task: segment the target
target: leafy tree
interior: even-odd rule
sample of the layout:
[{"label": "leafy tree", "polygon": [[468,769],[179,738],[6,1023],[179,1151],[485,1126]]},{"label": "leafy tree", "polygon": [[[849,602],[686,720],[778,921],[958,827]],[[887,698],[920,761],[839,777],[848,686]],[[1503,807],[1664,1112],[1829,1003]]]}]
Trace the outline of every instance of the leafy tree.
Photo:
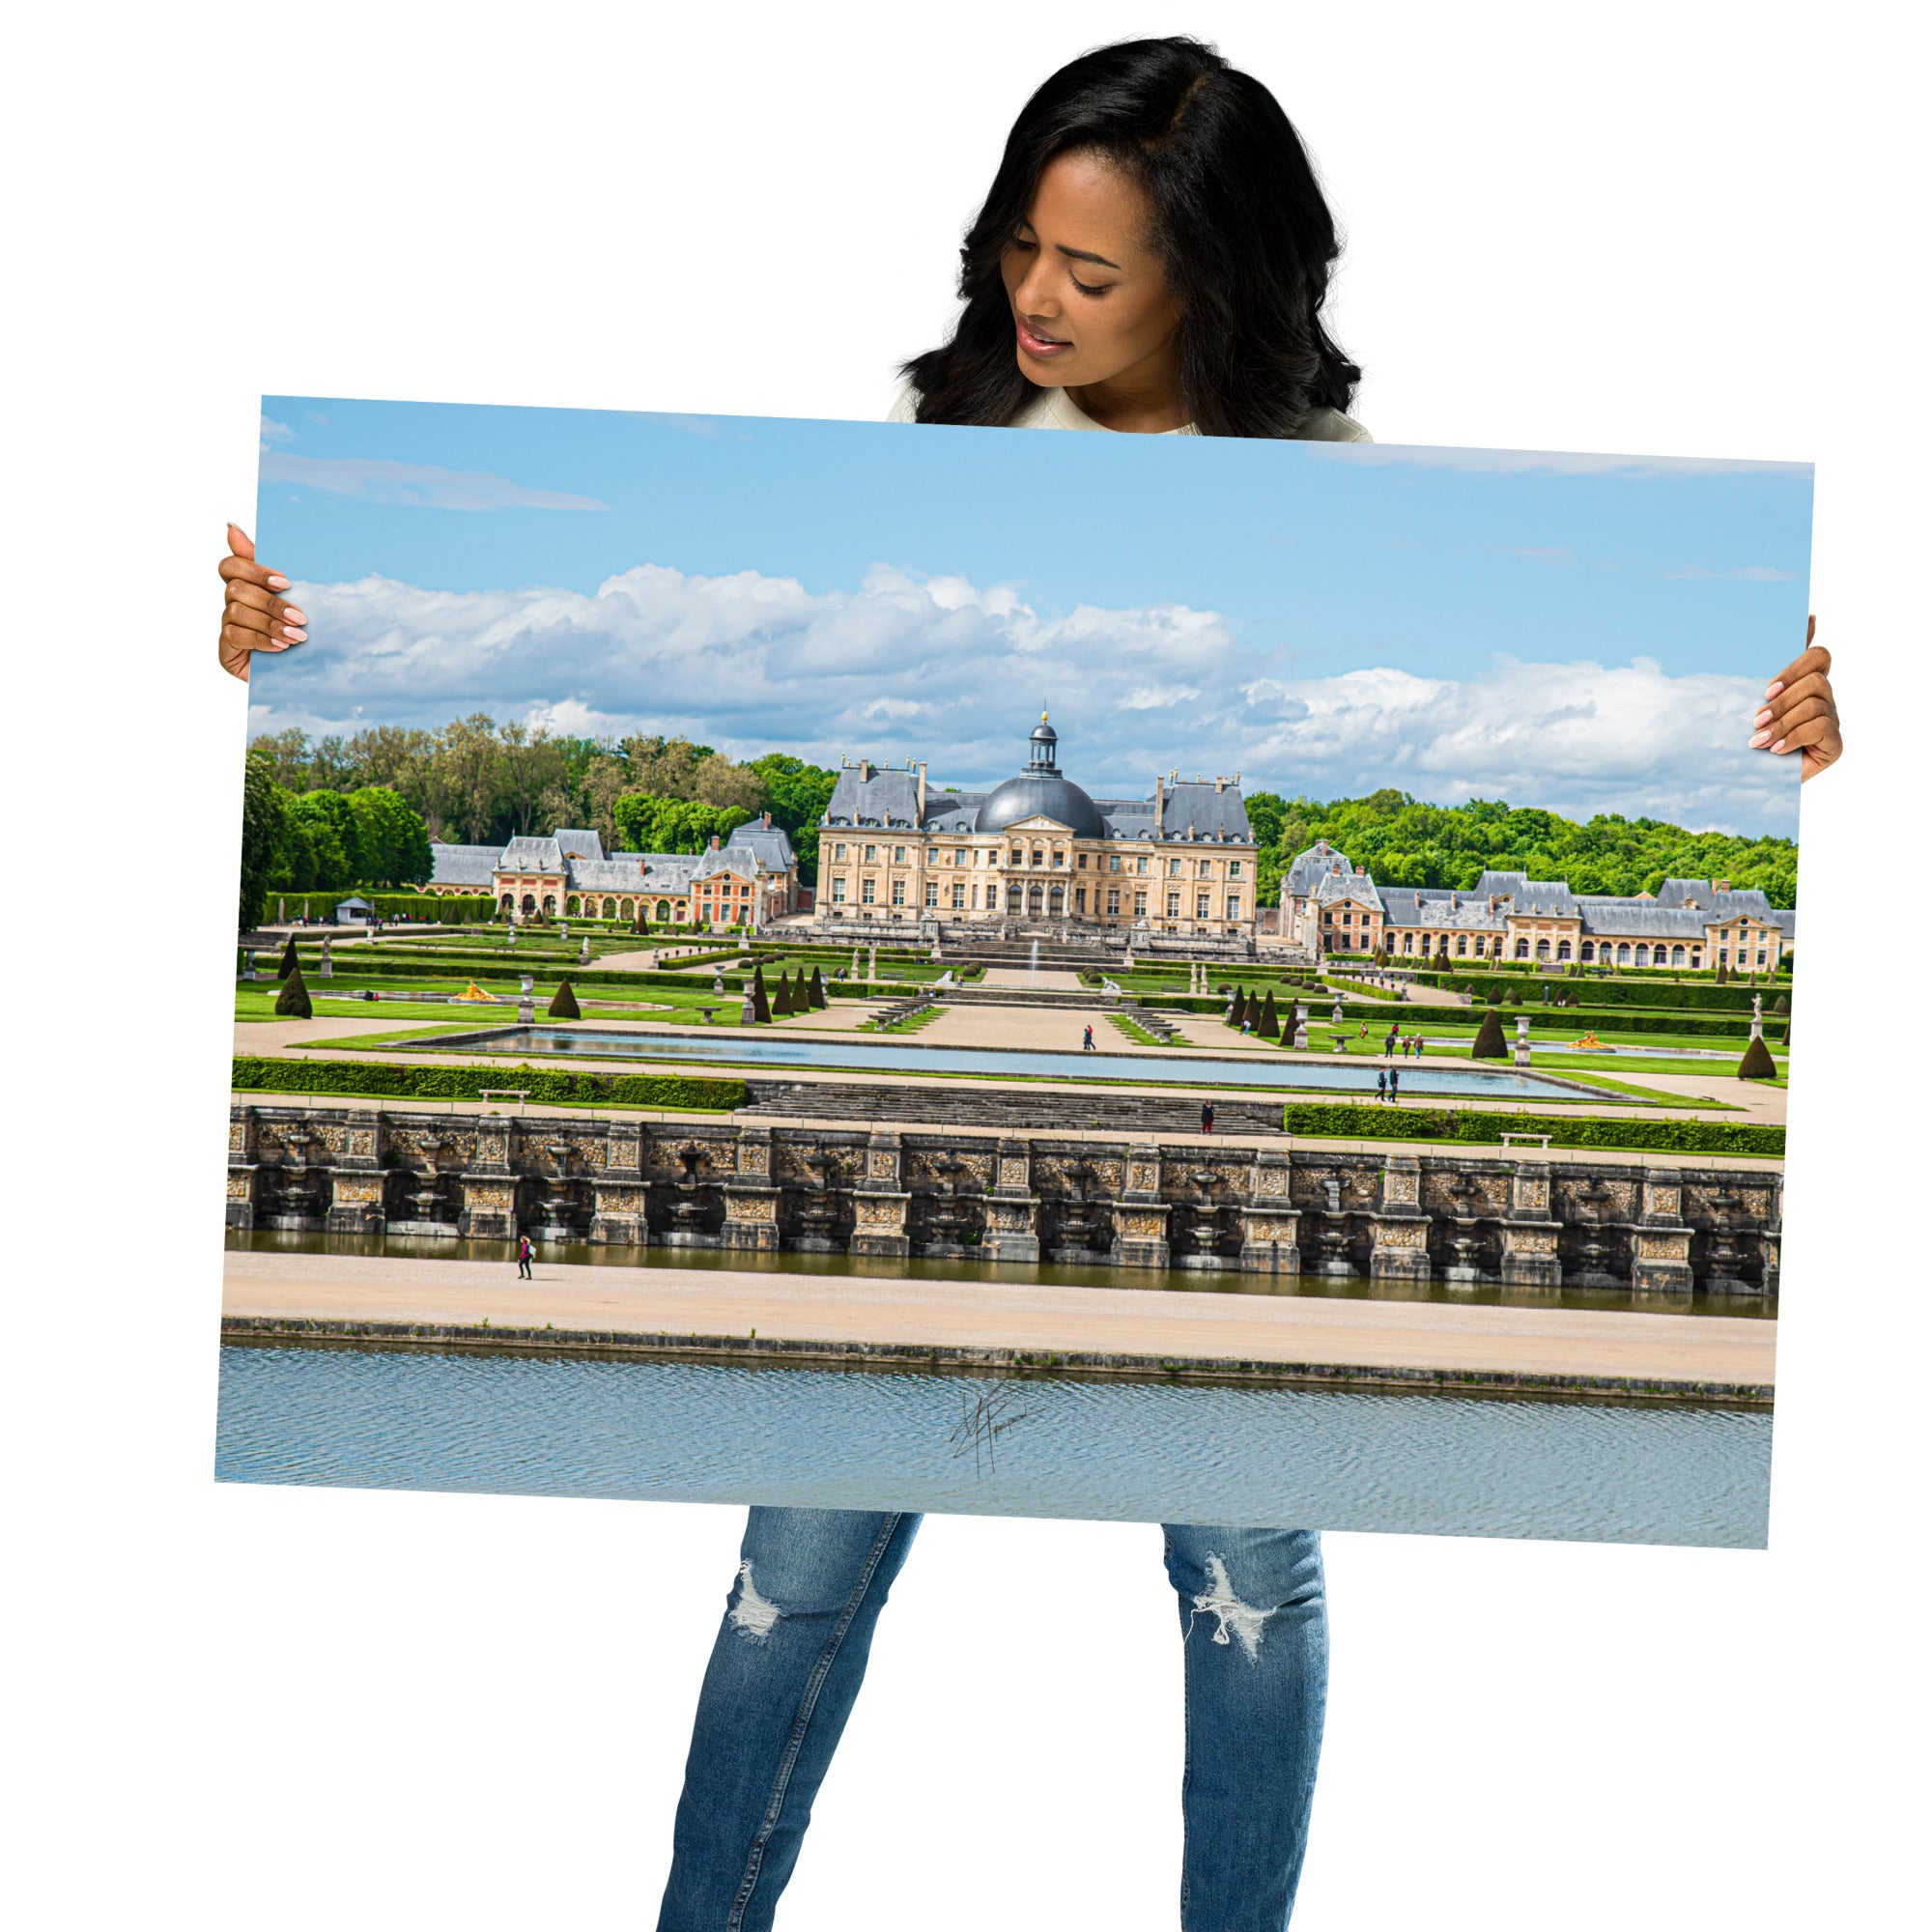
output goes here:
[{"label": "leafy tree", "polygon": [[314,790],[294,798],[289,807],[289,819],[306,832],[311,856],[312,887],[327,891],[358,883],[362,874],[361,831],[354,809],[346,795],[330,790]]},{"label": "leafy tree", "polygon": [[391,787],[368,784],[347,795],[356,824],[361,861],[360,883],[404,887],[422,883],[431,876],[433,865],[428,829],[420,815]]},{"label": "leafy tree", "polygon": [[567,978],[559,979],[557,987],[547,1009],[549,1017],[569,1020],[576,1020],[582,1017],[581,1008]]},{"label": "leafy tree", "polygon": [[244,761],[244,772],[238,921],[240,930],[248,930],[259,924],[265,916],[277,852],[282,840],[286,812],[281,790],[274,781],[272,757],[251,752]]},{"label": "leafy tree", "polygon": [[1471,1058],[1504,1059],[1510,1055],[1498,1011],[1492,1007],[1486,1011],[1475,1037],[1471,1051]]},{"label": "leafy tree", "polygon": [[673,799],[646,793],[626,793],[614,799],[613,810],[620,849],[633,852],[696,853],[704,851],[715,835],[723,843],[734,829],[750,820],[751,812],[740,808],[713,806],[695,801]]},{"label": "leafy tree", "polygon": [[800,879],[807,884],[816,884],[819,825],[837,783],[837,772],[809,764],[790,754],[772,753],[750,762],[748,769],[756,775],[775,824],[785,830],[799,862]]}]

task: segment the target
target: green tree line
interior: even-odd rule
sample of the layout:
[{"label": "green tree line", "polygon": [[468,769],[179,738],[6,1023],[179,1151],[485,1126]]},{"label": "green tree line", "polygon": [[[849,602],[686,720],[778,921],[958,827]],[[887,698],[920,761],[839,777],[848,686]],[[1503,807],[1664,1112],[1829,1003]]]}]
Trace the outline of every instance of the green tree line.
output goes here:
[{"label": "green tree line", "polygon": [[1324,838],[1383,886],[1402,885],[1472,889],[1485,869],[1517,870],[1535,878],[1566,880],[1577,893],[1630,895],[1657,891],[1666,877],[1727,878],[1736,888],[1761,888],[1774,907],[1794,907],[1798,850],[1796,840],[1692,832],[1661,820],[1602,813],[1580,823],[1552,812],[1476,799],[1459,807],[1433,807],[1391,787],[1361,798],[1327,801],[1257,792],[1246,797],[1247,813],[1260,845],[1259,895],[1262,904],[1279,904],[1280,879],[1294,856]]},{"label": "green tree line", "polygon": [[368,783],[348,791],[324,788],[297,791],[277,781],[271,759],[252,750],[245,762],[240,903],[242,926],[258,923],[274,895],[342,892],[358,885],[404,889],[428,879],[432,868],[429,831],[421,816],[391,787]]},{"label": "green tree line", "polygon": [[[838,774],[781,753],[742,763],[687,738],[641,734],[595,738],[550,732],[475,713],[435,730],[386,725],[313,739],[298,728],[257,737],[249,749],[282,791],[298,797],[329,792],[351,795],[372,786],[389,789],[422,819],[434,838],[460,843],[505,843],[513,837],[547,834],[559,825],[595,829],[610,850],[696,851],[721,825],[720,836],[767,810],[790,837],[806,883],[816,882],[817,830]],[[699,837],[683,820],[664,843],[633,838],[624,829],[618,806],[629,799],[629,824],[672,823],[656,809],[669,805],[705,807],[714,814]]]}]

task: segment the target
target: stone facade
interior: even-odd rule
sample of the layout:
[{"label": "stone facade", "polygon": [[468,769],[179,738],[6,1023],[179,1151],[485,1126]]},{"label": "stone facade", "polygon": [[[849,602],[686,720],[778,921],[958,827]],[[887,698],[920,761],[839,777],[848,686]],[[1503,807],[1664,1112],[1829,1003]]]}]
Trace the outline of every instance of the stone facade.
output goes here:
[{"label": "stone facade", "polygon": [[1534,880],[1520,872],[1487,870],[1469,891],[1381,885],[1324,839],[1296,856],[1282,877],[1276,937],[1309,954],[1385,952],[1395,964],[1515,961],[1558,968],[1569,965],[1773,972],[1795,943],[1795,912],[1772,908],[1762,891],[1734,889],[1729,880],[1666,879],[1657,893],[1623,896],[1577,894],[1562,880]]},{"label": "stone facade", "polygon": [[951,939],[1020,926],[1066,935],[1115,933],[1252,942],[1256,920],[1259,851],[1242,804],[1238,775],[1182,781],[1177,771],[1155,779],[1151,795],[1131,800],[1094,798],[1059,770],[1058,736],[1044,715],[1031,735],[1029,766],[989,792],[929,786],[924,765],[893,768],[866,758],[844,760],[819,831],[819,887],[813,909],[821,926],[944,923]]},{"label": "stone facade", "polygon": [[1100,1145],[1057,1137],[825,1128],[740,1122],[676,1123],[253,1105],[232,1105],[226,1212],[229,1227],[506,1240],[521,1231],[540,1241],[777,1250],[1254,1273],[1657,1293],[1776,1293],[1778,1279],[1782,1181],[1778,1172],[1657,1162],[1647,1166],[1551,1160],[1540,1153],[1353,1152],[1149,1139]]}]

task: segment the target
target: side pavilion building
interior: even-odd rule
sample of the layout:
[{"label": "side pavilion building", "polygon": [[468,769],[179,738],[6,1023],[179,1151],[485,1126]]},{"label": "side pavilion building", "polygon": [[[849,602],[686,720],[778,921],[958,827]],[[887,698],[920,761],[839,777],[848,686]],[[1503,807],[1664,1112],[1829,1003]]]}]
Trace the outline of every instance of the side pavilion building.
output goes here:
[{"label": "side pavilion building", "polygon": [[696,854],[606,853],[596,830],[560,827],[548,837],[521,837],[502,846],[432,843],[433,872],[423,891],[436,895],[491,896],[499,917],[587,917],[627,921],[763,924],[799,910],[798,864],[786,833],[766,814]]},{"label": "side pavilion building", "polygon": [[1727,970],[1772,971],[1795,944],[1796,912],[1773,908],[1762,891],[1734,889],[1729,880],[1666,879],[1657,893],[1626,896],[1575,894],[1564,880],[1532,880],[1520,871],[1486,870],[1471,890],[1380,885],[1324,839],[1295,857],[1281,882],[1281,932],[1288,943],[1314,954],[1372,954],[1381,948],[1397,963],[1502,961]]}]

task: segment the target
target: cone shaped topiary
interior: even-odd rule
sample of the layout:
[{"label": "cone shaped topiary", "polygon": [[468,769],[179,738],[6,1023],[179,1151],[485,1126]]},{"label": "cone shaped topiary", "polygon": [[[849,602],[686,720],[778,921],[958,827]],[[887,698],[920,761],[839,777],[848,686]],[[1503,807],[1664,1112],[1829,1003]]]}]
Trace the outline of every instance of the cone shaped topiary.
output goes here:
[{"label": "cone shaped topiary", "polygon": [[1781,1016],[1789,1015],[1791,1011],[1791,1005],[1787,995],[1780,993],[1773,1004],[1773,1011]]},{"label": "cone shaped topiary", "polygon": [[1499,1014],[1492,1009],[1486,1012],[1480,1025],[1471,1049],[1471,1058],[1504,1059],[1510,1057]]},{"label": "cone shaped topiary", "polygon": [[795,1010],[790,980],[786,974],[780,972],[777,988],[772,1000],[772,1013],[774,1018],[790,1016]]},{"label": "cone shaped topiary", "polygon": [[1242,1019],[1245,1026],[1252,1032],[1259,1032],[1262,1016],[1262,1007],[1254,994],[1251,990],[1246,996]]},{"label": "cone shaped topiary", "polygon": [[295,938],[292,933],[288,939],[279,962],[276,977],[278,980],[285,980],[292,972],[298,971],[298,960]]},{"label": "cone shaped topiary", "polygon": [[773,1013],[760,963],[754,967],[751,989],[753,1007],[754,1023],[770,1023]]},{"label": "cone shaped topiary", "polygon": [[1724,984],[1729,977],[1725,964],[1720,960],[1716,968],[1714,976],[1714,984]]},{"label": "cone shaped topiary", "polygon": [[1508,1004],[1519,1006],[1522,1005],[1522,993],[1520,986],[1510,986],[1507,996]]},{"label": "cone shaped topiary", "polygon": [[298,963],[292,967],[275,1003],[274,1012],[279,1017],[294,1017],[306,1020],[313,1017],[312,1004]]},{"label": "cone shaped topiary", "polygon": [[1238,1030],[1244,1016],[1245,1009],[1245,996],[1241,988],[1236,986],[1232,990],[1228,1007],[1224,1018],[1224,1024],[1232,1030]]},{"label": "cone shaped topiary", "polygon": [[1281,1031],[1279,1019],[1272,990],[1270,988],[1264,1004],[1257,1031],[1262,1037],[1279,1038]]},{"label": "cone shaped topiary", "polygon": [[1753,1037],[1748,1043],[1738,1068],[1736,1077],[1743,1079],[1776,1079],[1777,1070],[1769,1049],[1761,1037]]},{"label": "cone shaped topiary", "polygon": [[559,980],[557,987],[547,1009],[549,1017],[570,1020],[582,1018],[581,1009],[567,978]]},{"label": "cone shaped topiary", "polygon": [[814,965],[809,991],[810,1004],[813,1009],[820,1010],[826,1009],[828,1003],[820,968]]}]

